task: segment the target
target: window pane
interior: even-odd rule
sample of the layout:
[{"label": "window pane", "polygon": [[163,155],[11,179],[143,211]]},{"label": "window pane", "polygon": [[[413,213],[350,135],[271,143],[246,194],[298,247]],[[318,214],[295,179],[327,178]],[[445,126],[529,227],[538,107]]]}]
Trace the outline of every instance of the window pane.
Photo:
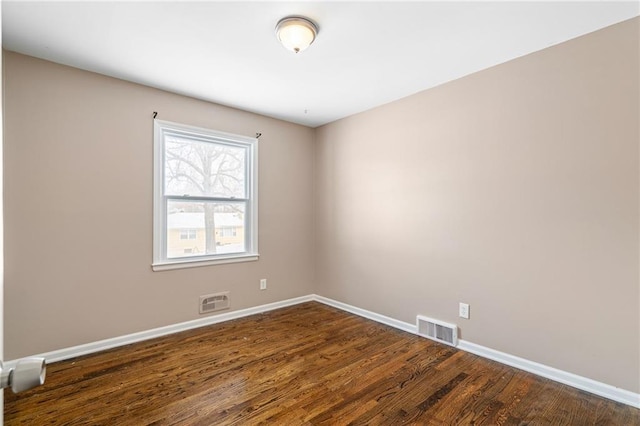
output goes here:
[{"label": "window pane", "polygon": [[167,210],[167,258],[191,257],[216,254],[241,253],[246,251],[245,244],[245,202],[222,203],[202,202],[168,201]]},{"label": "window pane", "polygon": [[246,152],[245,148],[218,143],[206,142],[173,136],[165,136],[165,195],[181,195],[238,198],[246,198],[245,179],[245,162]]}]

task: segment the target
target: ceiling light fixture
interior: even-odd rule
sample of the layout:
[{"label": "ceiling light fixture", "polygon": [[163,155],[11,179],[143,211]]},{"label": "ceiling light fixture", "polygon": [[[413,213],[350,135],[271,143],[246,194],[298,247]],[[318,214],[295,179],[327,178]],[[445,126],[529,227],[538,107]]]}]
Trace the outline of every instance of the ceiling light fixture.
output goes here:
[{"label": "ceiling light fixture", "polygon": [[312,44],[315,39],[318,32],[318,26],[309,19],[301,16],[289,16],[280,20],[277,24],[275,29],[278,40],[282,43],[284,47],[296,53],[303,51]]}]

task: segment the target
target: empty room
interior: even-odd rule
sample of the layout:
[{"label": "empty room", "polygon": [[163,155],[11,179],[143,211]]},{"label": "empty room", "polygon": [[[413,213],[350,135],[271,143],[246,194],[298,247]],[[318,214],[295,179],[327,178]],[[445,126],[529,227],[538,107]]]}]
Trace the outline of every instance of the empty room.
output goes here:
[{"label": "empty room", "polygon": [[500,2],[358,2],[2,1],[2,45],[0,286],[1,425],[640,425],[640,4],[636,1]]}]

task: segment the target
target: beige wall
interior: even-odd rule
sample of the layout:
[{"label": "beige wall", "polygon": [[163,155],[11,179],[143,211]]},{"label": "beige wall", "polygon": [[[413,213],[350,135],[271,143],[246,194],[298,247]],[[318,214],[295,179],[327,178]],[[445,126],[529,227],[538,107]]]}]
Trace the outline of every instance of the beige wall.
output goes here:
[{"label": "beige wall", "polygon": [[[408,322],[418,313],[458,323],[466,340],[572,372],[636,392],[640,392],[639,239],[638,23],[636,19],[317,129],[311,129],[7,52],[4,56],[5,105],[6,360],[197,318],[198,295],[230,289],[235,310],[314,292]],[[260,260],[256,262],[152,273],[152,111],[159,111],[159,118],[246,135],[260,131]],[[471,303],[471,320],[456,317],[458,301]],[[259,292],[258,279],[269,278],[269,291]]]},{"label": "beige wall", "polygon": [[[316,137],[317,293],[411,323],[418,313],[459,324],[463,339],[633,391],[640,392],[639,195],[638,19],[629,21],[319,128]],[[458,302],[471,303],[471,318],[466,321],[457,317]]]},{"label": "beige wall", "polygon": [[[312,204],[313,130],[308,128],[11,53],[4,52],[5,124],[6,328],[6,360],[198,318],[198,295],[230,289],[232,309],[244,308],[312,293]],[[152,112],[157,110],[161,119],[251,136],[261,131],[259,146],[259,245],[260,261],[152,273]],[[259,291],[259,278],[268,278],[268,291]]]}]

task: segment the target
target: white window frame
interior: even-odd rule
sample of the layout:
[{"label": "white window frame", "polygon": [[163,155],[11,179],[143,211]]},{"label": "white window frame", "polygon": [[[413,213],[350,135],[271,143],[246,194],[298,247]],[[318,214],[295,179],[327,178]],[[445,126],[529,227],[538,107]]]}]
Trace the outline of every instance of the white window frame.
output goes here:
[{"label": "white window frame", "polygon": [[[257,138],[238,135],[156,119],[154,123],[154,176],[153,257],[152,270],[157,271],[258,260],[258,193],[257,186],[258,164],[258,149]],[[237,146],[246,149],[246,161],[245,180],[247,187],[246,199],[233,199],[210,197],[168,196],[164,194],[164,175],[165,135],[179,136],[198,140]],[[233,201],[242,201],[246,204],[245,217],[245,252],[174,258],[167,258],[167,204],[169,199],[174,200],[192,200],[228,202]]]}]

